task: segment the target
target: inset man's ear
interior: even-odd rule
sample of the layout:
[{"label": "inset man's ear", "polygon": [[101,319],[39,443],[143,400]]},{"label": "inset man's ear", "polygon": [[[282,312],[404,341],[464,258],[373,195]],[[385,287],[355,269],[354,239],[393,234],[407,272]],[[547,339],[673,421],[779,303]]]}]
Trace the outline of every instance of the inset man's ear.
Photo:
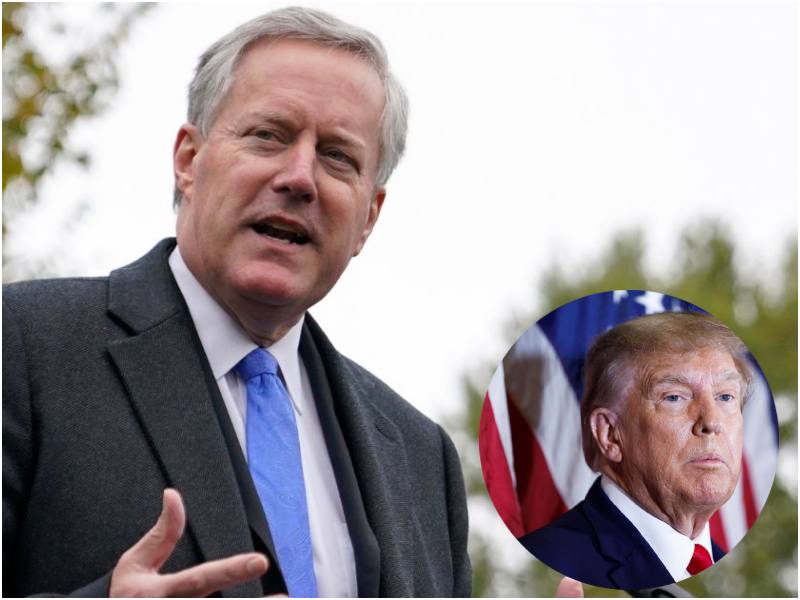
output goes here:
[{"label": "inset man's ear", "polygon": [[173,163],[175,184],[185,200],[191,201],[193,185],[195,177],[195,159],[203,143],[202,137],[198,129],[194,125],[187,123],[181,126],[177,134],[173,149]]},{"label": "inset man's ear", "polygon": [[600,451],[609,462],[618,463],[622,461],[622,448],[620,442],[619,430],[617,425],[618,421],[618,415],[609,409],[600,407],[593,410],[590,416],[590,424],[593,436]]},{"label": "inset man's ear", "polygon": [[386,193],[385,185],[376,187],[370,202],[369,211],[367,215],[367,219],[353,253],[353,256],[357,256],[363,248],[377,221],[385,199]]}]

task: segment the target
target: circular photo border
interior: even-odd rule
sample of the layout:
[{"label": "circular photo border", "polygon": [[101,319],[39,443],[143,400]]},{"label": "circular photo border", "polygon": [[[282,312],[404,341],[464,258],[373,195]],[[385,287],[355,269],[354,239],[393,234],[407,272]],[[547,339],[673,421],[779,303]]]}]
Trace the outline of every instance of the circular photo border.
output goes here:
[{"label": "circular photo border", "polygon": [[[536,556],[560,572],[589,584],[627,589],[656,587],[683,580],[647,573],[648,553],[624,548],[613,538],[621,532],[608,531],[608,541],[594,531],[594,545],[612,546],[606,575],[590,581],[566,570],[562,565],[591,558],[576,555],[563,561],[552,560],[551,553],[579,553],[568,538],[553,538],[552,551],[531,551],[530,534],[544,528],[584,501],[593,486],[600,488],[600,474],[590,469],[584,458],[581,437],[580,399],[583,395],[583,371],[586,354],[595,338],[616,325],[638,317],[664,312],[708,312],[684,300],[658,292],[639,290],[618,290],[598,293],[576,299],[550,312],[523,333],[510,349],[495,372],[485,396],[479,431],[479,447],[482,471],[489,495],[505,526]],[[778,443],[777,417],[771,390],[754,356],[747,354],[752,377],[751,394],[743,409],[744,430],[741,474],[733,494],[708,522],[716,560],[739,543],[757,519],[769,495],[777,471]]]}]

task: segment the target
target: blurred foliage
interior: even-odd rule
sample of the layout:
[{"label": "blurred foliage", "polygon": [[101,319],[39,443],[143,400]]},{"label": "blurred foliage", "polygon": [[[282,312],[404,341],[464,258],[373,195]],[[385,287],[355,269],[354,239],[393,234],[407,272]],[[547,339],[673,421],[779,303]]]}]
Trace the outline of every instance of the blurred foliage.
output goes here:
[{"label": "blurred foliage", "polygon": [[[567,273],[561,266],[551,266],[538,283],[540,301],[536,311],[512,317],[505,333],[509,346],[536,320],[561,305],[588,294],[615,289],[644,289],[662,292],[685,299],[710,312],[734,329],[759,361],[779,405],[781,459],[792,465],[797,449],[797,239],[787,244],[783,262],[777,270],[779,281],[750,281],[737,273],[734,242],[718,222],[705,221],[685,230],[674,263],[678,268],[667,278],[648,274],[642,262],[646,249],[641,231],[628,231],[618,236],[598,260]],[[796,479],[777,480],[758,522],[718,566],[680,584],[694,596],[797,596],[797,500]],[[510,581],[516,596],[552,596],[561,576],[533,558],[519,570],[503,563],[493,548],[497,535],[512,535],[505,530],[488,532],[471,528],[470,551],[473,560],[475,597],[508,594]],[[465,378],[466,410],[451,427],[462,457],[470,504],[489,502],[480,469],[477,445],[480,415],[486,386],[496,365],[484,365],[471,371],[472,375]],[[586,586],[587,597],[628,596],[624,592]]]},{"label": "blurred foliage", "polygon": [[37,191],[43,177],[62,161],[88,166],[90,158],[85,151],[72,147],[68,133],[79,119],[99,114],[107,107],[120,82],[116,62],[120,43],[127,37],[132,22],[152,5],[140,3],[90,3],[85,6],[80,23],[71,23],[69,17],[74,11],[74,5],[54,4],[2,3],[3,88],[3,147],[2,151],[3,229],[4,248],[7,232],[15,216],[37,202]]}]

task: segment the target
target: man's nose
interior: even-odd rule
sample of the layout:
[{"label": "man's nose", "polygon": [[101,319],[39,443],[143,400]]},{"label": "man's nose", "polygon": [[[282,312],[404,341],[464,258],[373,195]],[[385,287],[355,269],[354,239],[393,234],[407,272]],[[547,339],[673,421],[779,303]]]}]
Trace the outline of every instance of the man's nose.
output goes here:
[{"label": "man's nose", "polygon": [[314,173],[316,162],[316,149],[311,142],[297,141],[284,152],[277,172],[272,179],[271,184],[275,192],[287,195],[292,198],[309,202],[314,201],[317,197],[317,191]]},{"label": "man's nose", "polygon": [[696,435],[708,435],[721,433],[723,428],[721,408],[713,393],[709,391],[704,391],[693,400],[695,414],[693,430]]}]

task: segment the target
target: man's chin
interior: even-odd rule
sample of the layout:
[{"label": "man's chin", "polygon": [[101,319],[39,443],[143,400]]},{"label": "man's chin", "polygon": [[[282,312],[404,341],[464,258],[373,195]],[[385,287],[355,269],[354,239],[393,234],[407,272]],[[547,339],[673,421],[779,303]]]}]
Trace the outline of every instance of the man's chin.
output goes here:
[{"label": "man's chin", "polygon": [[280,282],[271,281],[252,285],[237,287],[238,294],[250,304],[256,307],[262,306],[264,309],[275,308],[288,308],[295,307],[298,312],[304,312],[307,307],[303,301],[306,296],[302,291],[295,286],[284,284]]},{"label": "man's chin", "polygon": [[225,293],[229,300],[250,312],[249,318],[259,318],[251,311],[276,310],[293,319],[303,313],[321,299],[335,282],[335,278],[331,280],[329,286],[327,279],[321,275],[322,268],[315,264],[286,265],[257,261],[247,261],[237,268],[228,272],[228,276],[221,278],[227,284]]},{"label": "man's chin", "polygon": [[732,481],[728,473],[709,473],[699,478],[690,494],[695,505],[706,509],[715,510],[722,506],[729,499],[733,492],[735,487],[735,481]]},{"label": "man's chin", "polygon": [[305,298],[298,289],[290,286],[275,285],[274,281],[268,285],[257,285],[229,287],[225,305],[227,310],[252,339],[260,344],[271,343],[282,337],[303,315],[308,307]]},{"label": "man's chin", "polygon": [[301,305],[308,296],[310,291],[307,278],[302,277],[291,269],[278,265],[268,265],[256,263],[237,270],[228,279],[230,288],[239,296],[250,302],[267,306],[282,307],[294,305]]}]

